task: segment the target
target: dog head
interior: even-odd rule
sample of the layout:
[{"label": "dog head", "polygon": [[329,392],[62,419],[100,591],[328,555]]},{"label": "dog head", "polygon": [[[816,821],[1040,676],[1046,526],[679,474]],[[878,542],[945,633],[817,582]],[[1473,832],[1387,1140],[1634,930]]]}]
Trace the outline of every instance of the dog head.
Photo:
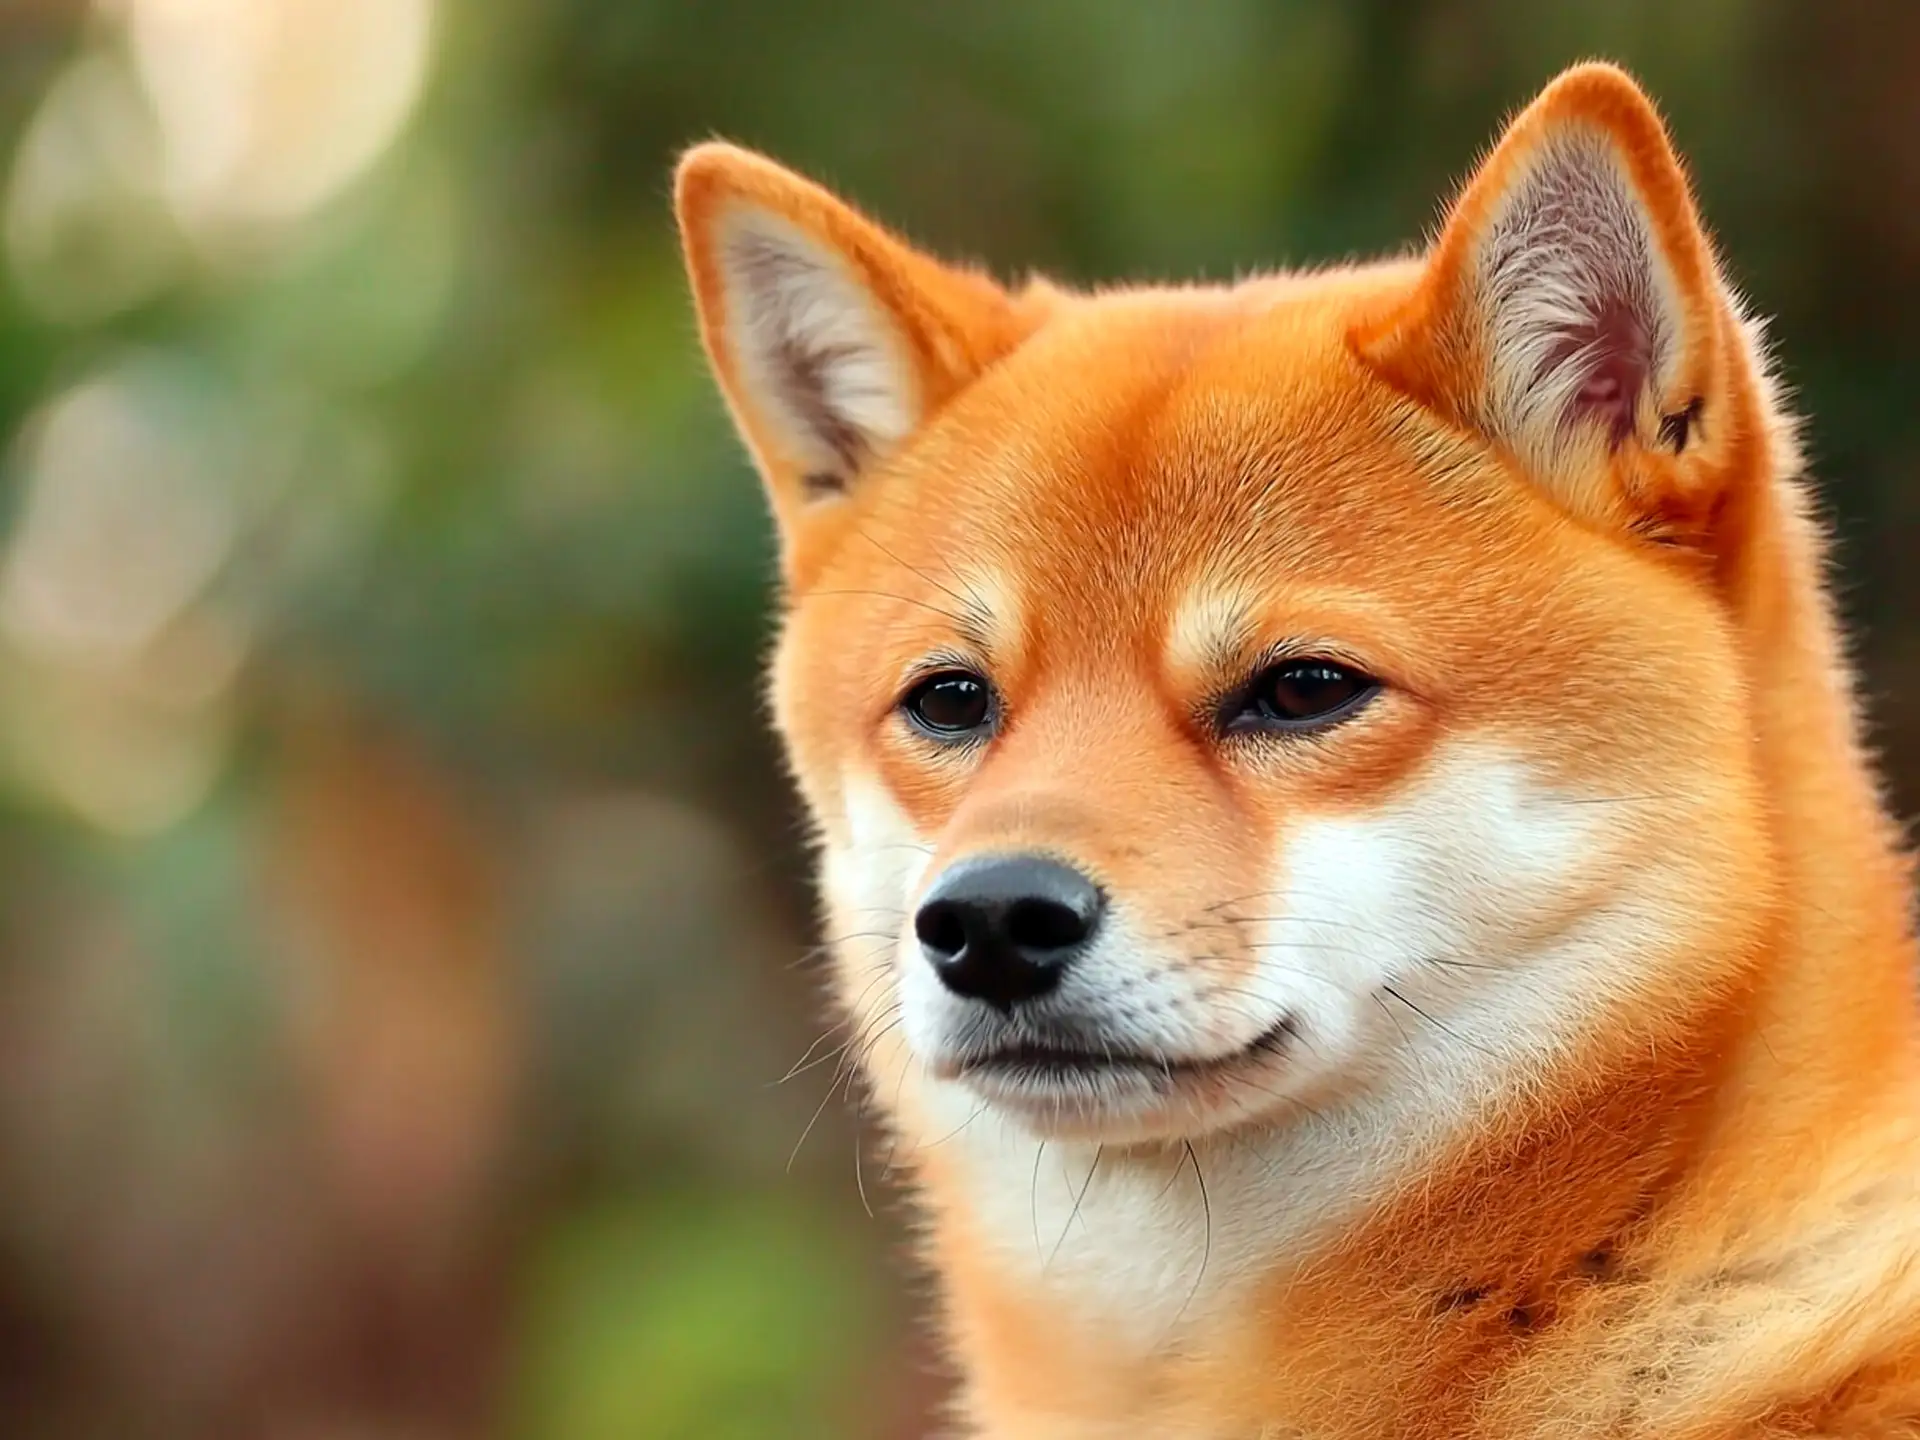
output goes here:
[{"label": "dog head", "polygon": [[827,920],[856,1033],[898,1060],[878,1094],[957,1093],[1039,1133],[1121,1142],[1176,1138],[1287,1115],[1417,1068],[1497,1069],[1505,1084],[1568,1062],[1600,1032],[1656,1028],[1731,981],[1760,923],[1770,864],[1749,737],[1739,585],[1758,505],[1784,454],[1752,345],[1718,274],[1679,165],[1650,103],[1618,70],[1590,65],[1565,74],[1514,121],[1419,260],[1203,288],[1071,293],[1038,281],[1017,292],[924,255],[816,186],[749,152],[711,143],[689,152],[678,173],[678,210],[703,336],[726,399],[766,484],[780,533],[787,608],[770,684],[773,708],[818,833]]}]

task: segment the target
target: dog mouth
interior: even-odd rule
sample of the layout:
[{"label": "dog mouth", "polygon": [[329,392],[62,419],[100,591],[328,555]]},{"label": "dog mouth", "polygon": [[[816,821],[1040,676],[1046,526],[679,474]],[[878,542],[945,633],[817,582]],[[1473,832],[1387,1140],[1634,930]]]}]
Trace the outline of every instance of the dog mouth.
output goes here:
[{"label": "dog mouth", "polygon": [[1089,1043],[1079,1036],[1057,1040],[1026,1038],[1011,1043],[987,1045],[959,1054],[935,1068],[946,1078],[969,1081],[1004,1098],[1060,1099],[1077,1095],[1091,1098],[1116,1086],[1145,1086],[1165,1092],[1185,1083],[1213,1078],[1272,1059],[1290,1049],[1298,1028],[1288,1015],[1238,1049],[1216,1056],[1177,1056]]}]

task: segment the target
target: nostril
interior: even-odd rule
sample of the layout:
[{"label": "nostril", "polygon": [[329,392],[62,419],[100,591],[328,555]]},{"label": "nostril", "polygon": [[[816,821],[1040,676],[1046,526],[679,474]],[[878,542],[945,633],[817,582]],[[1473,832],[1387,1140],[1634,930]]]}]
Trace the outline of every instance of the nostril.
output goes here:
[{"label": "nostril", "polygon": [[931,957],[942,960],[954,958],[967,947],[967,931],[959,906],[948,903],[936,901],[921,907],[915,918],[915,934]]},{"label": "nostril", "polygon": [[951,867],[936,880],[915,913],[913,926],[924,956],[946,990],[962,998],[981,1001],[1004,1012],[1052,993],[1094,934],[1105,903],[1101,890],[1078,870],[1043,856],[1016,854],[972,857]]},{"label": "nostril", "polygon": [[1048,952],[1070,948],[1085,941],[1091,929],[1088,917],[1072,907],[1056,901],[1040,899],[1024,899],[1012,905],[1005,919],[1006,937],[1022,951]]}]

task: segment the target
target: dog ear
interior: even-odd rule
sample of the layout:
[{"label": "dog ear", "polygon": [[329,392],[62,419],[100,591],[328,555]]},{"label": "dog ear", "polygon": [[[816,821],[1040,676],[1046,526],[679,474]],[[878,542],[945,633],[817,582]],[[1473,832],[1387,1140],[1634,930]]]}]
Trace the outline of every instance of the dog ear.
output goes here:
[{"label": "dog ear", "polygon": [[921,254],[828,192],[762,156],[722,143],[705,143],[684,154],[676,174],[676,210],[703,341],[729,408],[766,485],[788,555],[817,510],[835,505],[860,484],[938,408],[1020,340],[1025,330],[1017,303],[992,280]]},{"label": "dog ear", "polygon": [[1710,525],[1733,442],[1743,427],[1739,322],[1720,280],[1679,160],[1650,101],[1628,76],[1612,66],[1588,63],[1563,73],[1517,118],[1454,203],[1412,295],[1359,325],[1351,338],[1359,355],[1395,386],[1459,424],[1480,431],[1559,501],[1579,514],[1673,537]]}]

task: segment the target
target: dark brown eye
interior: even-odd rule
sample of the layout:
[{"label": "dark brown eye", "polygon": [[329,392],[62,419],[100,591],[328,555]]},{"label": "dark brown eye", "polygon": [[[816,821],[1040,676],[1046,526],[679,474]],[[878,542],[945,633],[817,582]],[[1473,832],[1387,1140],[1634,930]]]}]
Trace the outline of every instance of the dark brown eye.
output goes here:
[{"label": "dark brown eye", "polygon": [[1283,661],[1260,674],[1248,689],[1229,706],[1225,727],[1233,731],[1314,729],[1346,717],[1364,705],[1380,689],[1378,682],[1364,673],[1332,661],[1306,658]]},{"label": "dark brown eye", "polygon": [[903,711],[915,726],[936,739],[953,740],[968,738],[984,730],[992,719],[993,701],[991,688],[985,680],[968,672],[952,671],[934,675],[920,682],[909,691],[902,702]]}]

